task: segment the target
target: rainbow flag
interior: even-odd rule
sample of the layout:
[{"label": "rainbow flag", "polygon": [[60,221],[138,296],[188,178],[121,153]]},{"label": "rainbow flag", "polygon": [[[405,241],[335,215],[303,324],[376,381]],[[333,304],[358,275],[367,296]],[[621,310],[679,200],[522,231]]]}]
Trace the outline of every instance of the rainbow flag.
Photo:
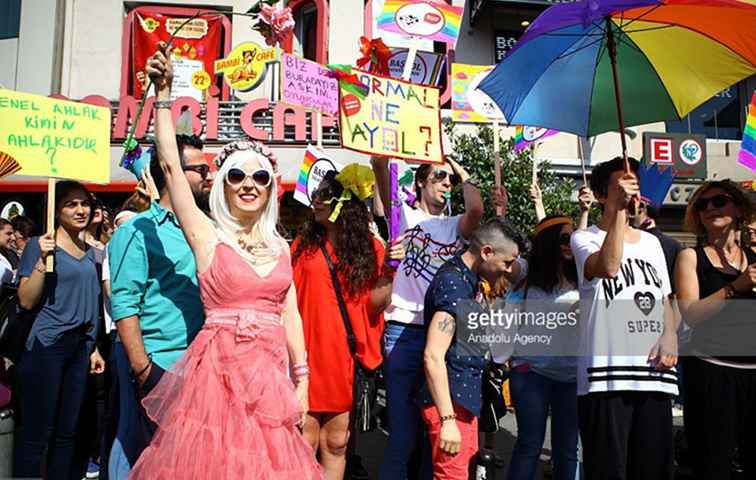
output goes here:
[{"label": "rainbow flag", "polygon": [[444,42],[453,48],[459,35],[464,7],[456,7],[440,1],[430,0],[385,0],[383,9],[377,20],[378,29],[388,32],[395,33],[405,36]]},{"label": "rainbow flag", "polygon": [[756,172],[756,92],[754,92],[750,106],[741,144],[738,160],[739,163]]},{"label": "rainbow flag", "polygon": [[528,146],[536,142],[559,133],[559,131],[555,130],[536,127],[528,127],[520,125],[516,126],[515,137],[515,150],[519,152]]},{"label": "rainbow flag", "polygon": [[304,158],[297,178],[296,191],[308,197],[307,185],[310,171],[313,164],[317,159],[315,153],[310,148],[306,149]]}]

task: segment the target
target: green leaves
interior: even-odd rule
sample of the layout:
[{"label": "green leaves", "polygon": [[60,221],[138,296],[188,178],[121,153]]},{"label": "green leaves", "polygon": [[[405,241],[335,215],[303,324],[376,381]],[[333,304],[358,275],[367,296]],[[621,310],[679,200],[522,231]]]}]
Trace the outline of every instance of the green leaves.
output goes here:
[{"label": "green leaves", "polygon": [[[520,228],[523,234],[529,235],[537,223],[534,205],[530,197],[533,167],[533,148],[530,147],[519,152],[515,151],[513,138],[500,141],[501,174],[502,184],[507,188],[509,200],[507,217]],[[485,206],[485,220],[496,215],[491,200],[491,192],[494,182],[493,130],[488,126],[479,126],[475,134],[456,134],[453,122],[445,122],[444,128],[453,145],[453,153],[449,155],[459,163],[478,181]],[[576,188],[574,180],[556,175],[547,161],[538,161],[538,180],[542,193],[546,214],[562,214],[572,216],[576,221],[580,210],[577,203],[572,201],[572,196]],[[452,197],[455,213],[459,213],[463,208],[462,187],[456,189]]]}]

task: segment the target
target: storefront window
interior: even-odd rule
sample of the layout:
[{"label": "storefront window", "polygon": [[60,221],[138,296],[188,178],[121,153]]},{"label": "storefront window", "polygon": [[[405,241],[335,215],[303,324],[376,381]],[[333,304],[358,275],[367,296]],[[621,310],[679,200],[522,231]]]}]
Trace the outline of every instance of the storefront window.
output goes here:
[{"label": "storefront window", "polygon": [[294,33],[294,38],[289,40],[284,46],[285,50],[307,59],[323,64],[328,64],[328,0],[289,0],[286,5],[291,8],[296,25]]},{"label": "storefront window", "polygon": [[741,111],[742,103],[738,84],[722,91],[694,110],[680,121],[666,122],[667,132],[678,133],[688,133],[703,134],[712,139],[718,139],[739,140],[742,135],[742,124]]},{"label": "storefront window", "polygon": [[[206,85],[199,86],[193,79],[198,78],[205,78],[222,91],[222,98],[228,98],[228,90],[214,71],[214,61],[225,56],[231,49],[231,20],[222,12],[204,14],[183,26],[186,20],[197,13],[197,9],[170,7],[145,6],[132,9],[126,15],[123,32],[121,94],[141,97],[148,83],[145,68],[146,59],[155,51],[156,44],[160,41],[168,41],[172,33],[181,26],[181,30],[175,35],[172,45],[174,72],[173,92],[177,96],[188,96],[205,102],[207,93],[212,90]],[[214,12],[209,9],[202,9],[203,12]]]},{"label": "storefront window", "polygon": [[0,40],[5,39],[16,38],[19,36],[20,16],[20,0],[4,0],[0,2]]}]

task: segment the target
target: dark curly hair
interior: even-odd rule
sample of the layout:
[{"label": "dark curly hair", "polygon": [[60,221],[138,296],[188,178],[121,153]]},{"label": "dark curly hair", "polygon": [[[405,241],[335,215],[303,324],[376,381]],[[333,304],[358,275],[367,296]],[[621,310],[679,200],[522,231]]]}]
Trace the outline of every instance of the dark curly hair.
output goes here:
[{"label": "dark curly hair", "polygon": [[[377,276],[376,261],[376,252],[374,246],[373,235],[370,229],[370,217],[366,205],[356,197],[344,201],[340,214],[335,222],[337,232],[334,250],[336,256],[333,260],[337,271],[345,283],[341,286],[347,296],[353,297],[372,287]],[[292,256],[292,263],[295,264],[302,255],[310,256],[320,251],[320,245],[325,243],[326,229],[316,222],[312,211],[298,232],[299,245]],[[344,188],[335,178],[335,172],[327,172],[316,193],[325,198],[340,198]]]},{"label": "dark curly hair", "polygon": [[[537,287],[551,294],[559,284],[561,274],[573,284],[577,286],[577,272],[574,260],[564,260],[561,253],[560,244],[560,235],[564,224],[559,224],[548,227],[532,238],[532,247],[529,258],[529,266],[526,281],[526,287]],[[544,218],[539,224],[561,216],[559,215],[552,215]]]}]

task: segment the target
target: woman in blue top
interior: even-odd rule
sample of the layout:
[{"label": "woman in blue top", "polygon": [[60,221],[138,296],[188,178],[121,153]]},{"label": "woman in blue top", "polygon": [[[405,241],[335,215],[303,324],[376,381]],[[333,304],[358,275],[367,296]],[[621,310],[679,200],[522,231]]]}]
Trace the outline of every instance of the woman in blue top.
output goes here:
[{"label": "woman in blue top", "polygon": [[[91,220],[92,197],[88,190],[78,182],[62,181],[57,184],[55,208],[56,230],[41,237],[31,239],[23,252],[18,271],[18,298],[22,313],[33,323],[19,366],[21,388],[22,422],[20,441],[15,450],[15,477],[40,477],[43,463],[49,479],[65,479],[78,480],[82,477],[81,466],[73,464],[75,430],[85,390],[87,373],[102,373],[104,362],[94,347],[98,315],[100,288],[93,249],[82,240],[82,233]],[[54,259],[54,272],[46,274],[45,261],[52,255]]]},{"label": "woman in blue top", "polygon": [[[575,480],[578,460],[578,432],[576,378],[577,367],[574,355],[577,344],[577,314],[573,308],[579,300],[576,268],[570,246],[570,237],[573,231],[572,219],[562,216],[549,216],[540,221],[534,233],[527,271],[523,284],[508,295],[507,303],[519,304],[519,310],[534,314],[536,326],[520,324],[517,333],[522,336],[535,335],[549,335],[551,340],[548,346],[540,342],[524,348],[517,344],[512,360],[513,370],[510,379],[510,387],[518,425],[518,434],[508,476],[509,480],[533,480],[536,476],[537,465],[544,440],[548,415],[551,411],[552,453],[555,480]],[[551,356],[542,356],[546,347],[550,349]]]}]

